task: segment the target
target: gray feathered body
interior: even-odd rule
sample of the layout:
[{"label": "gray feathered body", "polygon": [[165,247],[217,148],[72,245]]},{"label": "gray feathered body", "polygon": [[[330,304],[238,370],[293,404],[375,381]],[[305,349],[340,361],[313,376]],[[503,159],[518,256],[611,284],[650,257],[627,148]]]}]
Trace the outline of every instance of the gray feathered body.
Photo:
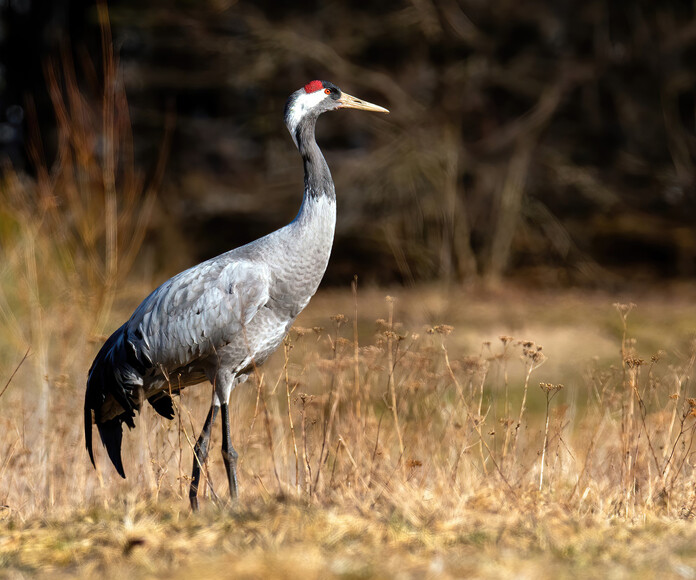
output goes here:
[{"label": "gray feathered body", "polygon": [[201,467],[207,456],[211,429],[219,409],[223,423],[222,451],[232,498],[237,496],[236,453],[230,439],[229,396],[235,386],[245,380],[255,365],[260,365],[278,348],[296,318],[316,291],[326,269],[333,241],[336,217],[336,197],[329,169],[314,138],[316,120],[321,113],[343,107],[389,112],[383,108],[342,93],[332,82],[314,80],[290,96],[285,108],[285,122],[304,162],[304,196],[298,215],[290,224],[260,239],[200,264],[175,276],[163,284],[142,302],[127,322],[114,332],[101,348],[89,372],[84,410],[86,446],[93,464],[92,423],[96,423],[103,443],[116,469],[125,478],[121,457],[122,429],[124,423],[133,429],[136,414],[146,399],[161,415],[171,419],[174,415],[172,396],[189,386],[208,380],[213,384],[213,397],[209,413],[195,447],[190,496],[192,508],[196,510]]},{"label": "gray feathered body", "polygon": [[[326,269],[331,249],[335,224],[335,201],[328,196],[306,199],[296,220],[281,229],[251,243],[204,262],[169,279],[146,298],[129,319],[105,344],[90,372],[90,379],[99,363],[108,362],[110,369],[129,397],[139,402],[153,397],[162,391],[198,383],[207,379],[212,381],[220,368],[229,368],[235,375],[247,370],[252,361],[259,366],[279,346],[294,321],[316,291]],[[108,420],[124,411],[117,400],[106,397],[100,412],[100,419]]]},{"label": "gray feathered body", "polygon": [[186,270],[165,282],[144,300],[126,323],[107,340],[95,359],[89,373],[85,403],[85,428],[87,448],[93,461],[91,425],[96,422],[102,440],[117,470],[124,476],[120,454],[123,422],[133,429],[135,414],[146,398],[162,416],[173,418],[173,407],[169,393],[207,380],[226,385],[227,393],[214,395],[226,401],[232,388],[247,377],[253,366],[262,364],[279,346],[296,318],[316,291],[326,269],[332,246],[336,219],[335,190],[328,167],[313,137],[315,118],[296,129],[312,136],[303,141],[301,134],[295,135],[305,166],[305,192],[300,210],[295,220],[273,233]]}]

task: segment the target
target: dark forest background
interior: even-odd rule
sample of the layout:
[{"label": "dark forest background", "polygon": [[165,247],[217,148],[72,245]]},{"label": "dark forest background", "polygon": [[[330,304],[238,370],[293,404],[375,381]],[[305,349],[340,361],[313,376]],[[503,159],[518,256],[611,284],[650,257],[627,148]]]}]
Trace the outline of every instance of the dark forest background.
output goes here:
[{"label": "dark forest background", "polygon": [[[151,177],[171,119],[170,149],[143,255],[167,275],[266,233],[292,220],[302,196],[302,164],[281,119],[286,96],[313,78],[331,80],[347,92],[391,109],[389,117],[347,110],[322,117],[317,137],[335,177],[339,203],[336,243],[326,282],[346,285],[357,272],[363,281],[382,283],[441,280],[457,283],[483,279],[495,284],[510,278],[549,285],[610,286],[689,279],[696,273],[696,4],[692,2],[424,0],[281,2],[237,2],[230,0],[113,1],[108,3],[115,50],[128,99],[136,163]],[[36,172],[26,147],[38,127],[48,160],[56,151],[56,119],[47,88],[46,71],[72,61],[80,84],[98,100],[102,43],[94,1],[0,0],[0,155],[30,177]]]}]

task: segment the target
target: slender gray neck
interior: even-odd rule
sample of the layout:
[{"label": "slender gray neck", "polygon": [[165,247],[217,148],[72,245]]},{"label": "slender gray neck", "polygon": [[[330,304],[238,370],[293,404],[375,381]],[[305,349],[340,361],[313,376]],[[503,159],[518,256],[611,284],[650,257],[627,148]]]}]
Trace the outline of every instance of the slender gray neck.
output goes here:
[{"label": "slender gray neck", "polygon": [[[336,199],[334,185],[329,168],[315,140],[315,127],[318,114],[310,112],[301,115],[292,106],[292,97],[286,109],[285,120],[289,131],[294,140],[303,159],[305,178],[305,188],[302,203],[296,218],[285,227],[271,235],[278,234],[280,242],[273,245],[279,270],[287,272],[278,278],[285,281],[281,295],[296,297],[295,303],[290,308],[293,319],[306,305],[312,295],[316,292],[327,266],[333,243],[336,218]],[[281,301],[286,298],[277,297]]]},{"label": "slender gray neck", "polygon": [[335,201],[335,188],[329,168],[315,140],[315,128],[317,116],[311,114],[304,117],[296,127],[294,136],[304,163],[304,175],[305,185],[304,198],[317,199],[324,196],[331,200]]}]

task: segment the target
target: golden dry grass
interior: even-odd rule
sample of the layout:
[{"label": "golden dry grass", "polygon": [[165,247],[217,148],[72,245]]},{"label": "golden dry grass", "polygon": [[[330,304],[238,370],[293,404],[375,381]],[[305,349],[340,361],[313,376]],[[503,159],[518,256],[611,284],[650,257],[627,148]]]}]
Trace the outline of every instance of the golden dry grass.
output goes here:
[{"label": "golden dry grass", "polygon": [[78,510],[68,518],[38,519],[2,531],[2,577],[22,577],[39,574],[55,577],[124,577],[186,577],[392,578],[528,577],[532,578],[665,577],[689,577],[696,561],[692,546],[696,537],[692,522],[651,518],[637,523],[587,516],[577,518],[549,507],[532,515],[518,510],[507,512],[473,506],[437,522],[434,513],[417,520],[404,520],[399,514],[380,511],[366,514],[347,506],[309,507],[303,504],[256,501],[240,510],[206,510],[195,517],[177,507],[148,504],[130,505],[108,510]]},{"label": "golden dry grass", "polygon": [[[286,349],[259,369],[259,375],[232,395],[235,412],[234,440],[240,453],[241,500],[234,506],[225,506],[226,490],[216,430],[208,470],[223,505],[218,505],[209,491],[202,514],[190,515],[186,496],[192,443],[207,409],[211,389],[202,385],[183,394],[178,421],[167,422],[145,409],[137,431],[127,434],[124,458],[129,479],[120,481],[102,451],[94,473],[84,450],[80,421],[85,372],[99,343],[93,341],[60,376],[49,375],[48,436],[37,427],[36,359],[30,354],[0,399],[3,513],[0,560],[8,578],[31,574],[171,576],[233,574],[240,577],[541,577],[654,576],[691,577],[696,561],[693,545],[694,473],[692,467],[693,405],[689,384],[694,354],[684,319],[695,315],[690,288],[668,301],[646,295],[629,315],[623,356],[621,314],[606,294],[544,293],[514,289],[493,294],[425,288],[393,291],[394,301],[377,288],[358,291],[358,349],[356,389],[354,299],[349,289],[319,293],[292,333]],[[569,336],[544,345],[547,361],[537,369],[537,348],[508,335],[531,337],[530,328],[550,338]],[[653,350],[631,340],[632,334],[658,337],[666,348],[652,361]],[[546,431],[546,387],[565,385],[551,400]],[[526,407],[518,430],[525,380],[531,370]],[[118,299],[113,326],[129,312]],[[441,316],[456,323],[454,328],[433,324]],[[633,334],[632,317],[642,321]],[[326,421],[330,424],[322,454]]]}]

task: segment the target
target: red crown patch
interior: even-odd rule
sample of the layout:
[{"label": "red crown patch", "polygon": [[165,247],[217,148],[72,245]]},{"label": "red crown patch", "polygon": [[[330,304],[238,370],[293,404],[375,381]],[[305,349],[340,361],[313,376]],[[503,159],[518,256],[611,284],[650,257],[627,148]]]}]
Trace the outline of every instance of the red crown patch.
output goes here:
[{"label": "red crown patch", "polygon": [[307,94],[312,93],[322,89],[323,87],[322,81],[318,80],[313,80],[304,86],[304,89]]}]

